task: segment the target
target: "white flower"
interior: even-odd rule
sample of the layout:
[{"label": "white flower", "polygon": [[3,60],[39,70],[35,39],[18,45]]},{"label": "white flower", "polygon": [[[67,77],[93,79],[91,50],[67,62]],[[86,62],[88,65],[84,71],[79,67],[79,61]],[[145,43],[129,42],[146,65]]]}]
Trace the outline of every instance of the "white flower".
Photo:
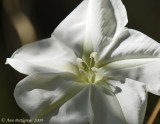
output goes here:
[{"label": "white flower", "polygon": [[33,118],[44,118],[44,124],[122,124],[126,123],[131,124],[142,124],[144,119],[147,101],[147,91],[159,95],[160,95],[160,44],[147,36],[137,31],[125,28],[127,21],[127,16],[125,8],[121,1],[122,0],[84,0],[55,30],[50,38],[26,45],[15,52],[12,57],[7,59],[7,62],[18,71],[29,76],[19,82],[15,89],[14,93],[16,101],[21,108]]}]

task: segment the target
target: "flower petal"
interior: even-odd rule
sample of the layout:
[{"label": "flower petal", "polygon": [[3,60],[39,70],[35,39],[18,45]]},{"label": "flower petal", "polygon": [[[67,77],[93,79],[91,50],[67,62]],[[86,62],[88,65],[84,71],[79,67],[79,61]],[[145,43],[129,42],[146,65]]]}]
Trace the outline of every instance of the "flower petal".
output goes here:
[{"label": "flower petal", "polygon": [[19,49],[13,54],[11,58],[7,59],[7,63],[8,63],[14,68],[20,72],[26,74],[31,74],[45,72],[67,72],[72,70],[67,68],[73,64],[70,63],[74,63],[75,60],[76,62],[76,56],[73,51],[69,48],[68,48],[59,42],[52,38],[48,38],[43,40],[26,45]]},{"label": "flower petal", "polygon": [[160,56],[160,44],[154,40],[142,33],[138,31],[131,29],[123,28],[112,42],[107,46],[105,52],[106,52],[105,58],[103,55],[103,59],[102,57],[99,59],[102,59],[106,62],[107,60],[107,63],[115,61],[130,59],[147,58],[154,58]]},{"label": "flower petal", "polygon": [[[149,60],[145,59],[143,60],[130,60],[127,62],[116,62],[113,64],[117,65],[110,70],[113,70],[109,72],[108,75],[115,77],[123,77],[128,78],[142,82],[147,86],[148,91],[154,94],[159,95],[160,95],[160,67],[159,69],[160,60],[157,61],[153,60]],[[128,65],[135,65],[130,67]],[[121,66],[123,67],[125,68],[121,68]],[[142,62],[144,63],[141,63]]]},{"label": "flower petal", "polygon": [[92,42],[94,51],[98,51],[98,50],[100,43],[107,42],[115,36],[127,23],[128,22],[127,15],[125,8],[121,1],[122,0],[89,0],[89,2],[87,10],[86,27],[85,42],[89,42],[90,41]]},{"label": "flower petal", "polygon": [[102,43],[100,47],[99,56],[100,63],[102,64],[106,63],[106,61],[110,60],[112,52],[126,39],[130,36],[130,34],[128,30],[125,29],[127,28],[122,28],[120,32],[119,30],[119,33],[112,39],[111,39],[112,41],[107,43],[107,42]]},{"label": "flower petal", "polygon": [[128,33],[129,31],[129,37],[124,38],[123,41],[119,41],[120,43],[121,44],[117,45],[110,56],[112,60],[113,59],[118,60],[124,59],[127,59],[132,58],[130,59],[136,58],[134,59],[141,58],[152,58],[159,57],[160,55],[160,44],[154,40],[142,33],[138,31],[131,29],[125,29],[124,32]]},{"label": "flower petal", "polygon": [[[64,21],[56,28],[52,35],[52,36],[66,44],[68,46],[74,49],[74,50],[78,56],[82,56],[82,52],[93,51],[97,51],[100,44],[100,43],[105,42],[103,41],[108,42],[108,39],[112,38],[114,35],[120,31],[122,27],[124,27],[127,23],[127,16],[125,8],[121,1],[122,0],[84,0]],[[81,48],[84,47],[84,49]]]},{"label": "flower petal", "polygon": [[[147,103],[147,93],[145,85],[143,83],[135,81],[130,79],[126,79],[124,83],[122,83],[119,81],[109,80],[108,82],[115,87],[120,89],[121,91],[115,94],[119,102],[123,112],[126,119],[127,124],[142,124],[144,119]],[[112,87],[114,91],[116,89]]]},{"label": "flower petal", "polygon": [[120,44],[114,47],[113,48],[110,53],[106,56],[105,60],[106,66],[104,67],[107,74],[111,76],[118,77],[124,77],[139,81],[145,83],[147,86],[149,91],[155,94],[159,94],[160,96],[160,77],[159,79],[160,70],[159,66],[160,60],[160,44],[153,40],[147,36],[137,31],[129,29],[125,29],[130,32],[130,37],[120,41]]},{"label": "flower petal", "polygon": [[92,115],[90,99],[89,90],[89,86],[88,86],[83,89],[76,95],[61,106],[55,111],[57,112],[53,112],[48,115],[43,119],[45,120],[49,120],[49,124],[88,124],[89,121],[90,123],[91,115]]},{"label": "flower petal", "polygon": [[76,82],[74,76],[70,74],[53,74],[49,73],[51,74],[35,74],[31,76],[29,76],[18,83],[18,84],[15,89],[14,95],[17,103],[32,119],[37,118],[42,118],[47,115],[51,112],[54,111],[62,105],[67,101],[73,97],[78,93],[86,86],[84,83]]},{"label": "flower petal", "polygon": [[112,92],[105,87],[97,85],[96,86],[92,85],[91,86],[91,101],[93,112],[93,119],[91,123],[92,124],[125,124],[126,122],[124,116],[122,112],[122,110],[113,92]]},{"label": "flower petal", "polygon": [[82,51],[83,43],[85,35],[85,23],[86,13],[86,9],[88,4],[88,0],[84,0],[79,6],[64,19],[57,27],[52,34],[52,37],[54,37],[65,44],[67,46],[68,46],[73,49],[77,56],[81,57],[82,55]]}]

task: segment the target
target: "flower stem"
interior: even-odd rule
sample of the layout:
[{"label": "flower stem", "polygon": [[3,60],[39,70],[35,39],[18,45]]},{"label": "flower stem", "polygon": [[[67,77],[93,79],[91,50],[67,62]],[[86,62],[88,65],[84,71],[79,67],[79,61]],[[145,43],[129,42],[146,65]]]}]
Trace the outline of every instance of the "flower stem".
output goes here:
[{"label": "flower stem", "polygon": [[155,108],[152,113],[147,123],[148,124],[153,124],[155,120],[158,113],[159,111],[160,113],[160,99],[159,99],[156,106],[155,107]]}]

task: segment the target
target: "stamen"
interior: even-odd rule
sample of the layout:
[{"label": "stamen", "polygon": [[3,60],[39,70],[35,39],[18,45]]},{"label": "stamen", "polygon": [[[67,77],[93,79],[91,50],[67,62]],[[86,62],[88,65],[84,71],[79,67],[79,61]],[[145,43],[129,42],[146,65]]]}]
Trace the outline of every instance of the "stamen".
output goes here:
[{"label": "stamen", "polygon": [[86,71],[85,73],[84,69],[79,68],[79,72],[82,74],[86,74]]},{"label": "stamen", "polygon": [[79,68],[84,69],[84,67],[83,63],[87,66],[88,70],[90,69],[87,63],[81,59],[79,58],[77,58],[77,60]]},{"label": "stamen", "polygon": [[98,57],[96,52],[94,52],[90,54],[90,65],[88,65],[88,63],[83,60],[84,59],[78,58],[76,59],[79,71],[80,76],[83,76],[83,79],[86,81],[91,83],[95,82],[96,77],[98,70],[98,68],[96,68],[96,65],[98,61]]},{"label": "stamen", "polygon": [[99,72],[97,71],[99,70],[95,67],[92,67],[91,70],[95,73]]},{"label": "stamen", "polygon": [[80,58],[78,58],[75,60],[79,63],[82,63],[84,61]]},{"label": "stamen", "polygon": [[93,52],[90,54],[90,58],[93,58],[95,62],[98,62],[98,57],[97,52]]},{"label": "stamen", "polygon": [[78,66],[80,69],[84,69],[83,64],[83,60],[79,58],[76,59],[78,60],[76,60],[78,64]]}]

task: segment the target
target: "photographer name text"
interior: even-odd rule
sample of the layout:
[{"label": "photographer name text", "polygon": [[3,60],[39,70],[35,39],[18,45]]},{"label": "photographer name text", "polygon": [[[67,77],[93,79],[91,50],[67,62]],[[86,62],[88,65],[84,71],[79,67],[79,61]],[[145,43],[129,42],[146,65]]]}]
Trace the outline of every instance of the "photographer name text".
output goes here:
[{"label": "photographer name text", "polygon": [[16,119],[10,118],[1,118],[1,122],[4,123],[25,123],[23,124],[28,123],[32,123],[30,122],[34,123],[38,123],[43,122],[43,119],[33,119],[35,120],[29,119],[23,119],[25,118],[21,119],[15,118]]}]

